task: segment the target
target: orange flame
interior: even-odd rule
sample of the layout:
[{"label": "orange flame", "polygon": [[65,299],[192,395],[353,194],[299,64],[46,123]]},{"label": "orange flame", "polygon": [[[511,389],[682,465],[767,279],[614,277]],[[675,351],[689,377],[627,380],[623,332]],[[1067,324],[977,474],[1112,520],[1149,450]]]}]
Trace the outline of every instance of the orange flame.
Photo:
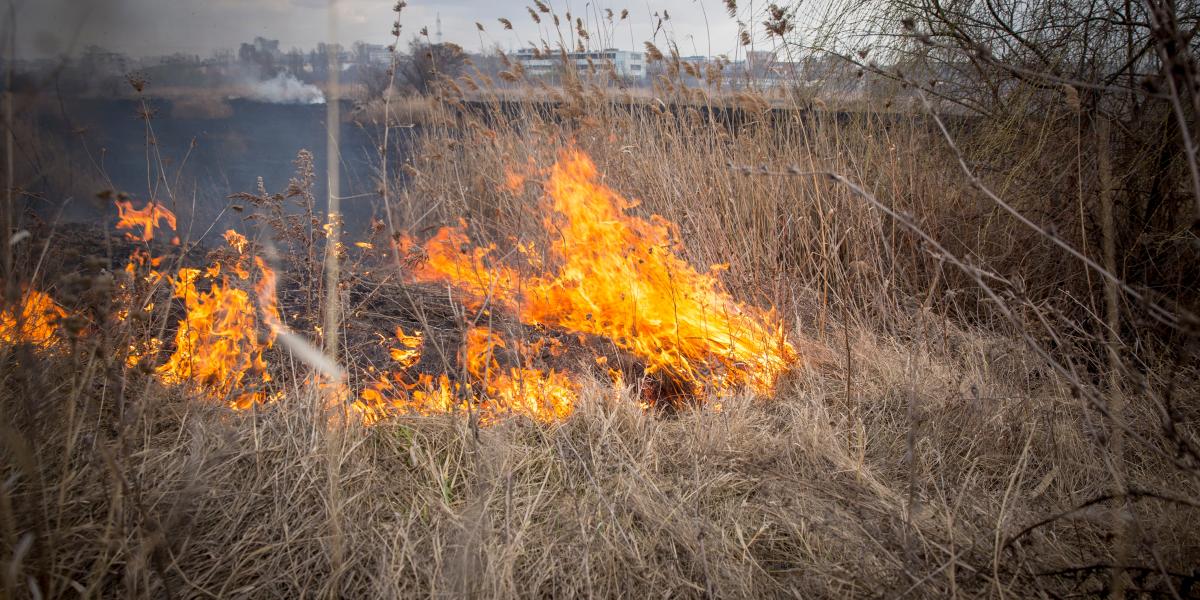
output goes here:
[{"label": "orange flame", "polygon": [[[260,280],[255,285],[255,292],[262,302],[263,321],[270,331],[264,339],[260,338],[256,306],[249,292],[233,286],[222,273],[222,262],[213,263],[202,275],[212,280],[208,291],[201,291],[196,284],[202,276],[200,269],[182,268],[172,280],[175,297],[184,301],[187,316],[177,326],[174,352],[157,371],[165,382],[175,384],[191,381],[199,384],[212,396],[226,400],[235,408],[244,409],[269,399],[263,387],[272,380],[263,353],[272,346],[279,321],[279,314],[274,302],[275,273],[256,255],[254,262],[260,273]],[[241,255],[249,244],[244,236],[230,229],[223,237]],[[242,280],[250,279],[250,273],[243,264],[247,257],[243,255],[226,268]]]},{"label": "orange flame", "polygon": [[397,326],[395,332],[396,339],[399,343],[399,347],[393,347],[389,349],[389,353],[392,359],[400,369],[408,369],[415,365],[420,359],[421,355],[420,349],[423,343],[423,332],[415,332],[411,335],[405,333],[402,327]]},{"label": "orange flame", "polygon": [[249,244],[247,238],[233,229],[228,229],[223,235],[225,241],[240,254],[244,254]]},{"label": "orange flame", "polygon": [[[534,369],[523,366],[502,368],[498,354],[508,349],[508,344],[494,331],[485,327],[472,327],[467,333],[459,357],[473,383],[468,384],[452,383],[447,375],[442,374],[435,380],[430,374],[419,374],[411,384],[406,372],[419,362],[422,335],[406,335],[401,328],[397,328],[396,337],[400,345],[390,348],[390,353],[397,366],[397,372],[383,375],[364,390],[354,407],[368,424],[376,422],[391,412],[407,412],[422,415],[438,414],[457,411],[477,413],[482,424],[490,424],[506,416],[518,414],[543,422],[551,422],[568,417],[573,410],[577,395],[576,386],[567,374],[559,371]],[[532,354],[531,349],[514,342],[514,350],[523,357]]]},{"label": "orange flame", "polygon": [[18,311],[6,310],[0,313],[0,342],[5,344],[28,343],[44,349],[50,348],[58,342],[58,323],[68,315],[49,295],[39,291],[31,290],[24,294]]},{"label": "orange flame", "polygon": [[[575,385],[567,374],[553,370],[544,370],[522,367],[501,368],[497,353],[508,348],[503,339],[494,331],[486,327],[474,327],[467,332],[462,359],[471,375],[480,381],[485,399],[480,406],[481,422],[488,422],[507,413],[521,414],[536,420],[547,422],[565,418],[572,412],[576,398]],[[520,348],[518,344],[514,349],[521,356],[531,355],[527,348]]]},{"label": "orange flame", "polygon": [[[217,261],[205,269],[183,268],[174,277],[157,271],[163,257],[153,257],[145,250],[135,250],[125,269],[130,275],[150,283],[166,280],[172,285],[174,298],[183,300],[186,314],[177,324],[171,356],[155,370],[162,381],[169,384],[196,383],[211,396],[228,402],[232,407],[242,409],[269,399],[263,388],[271,379],[263,352],[273,344],[276,329],[271,326],[265,339],[260,338],[256,307],[249,292],[234,286],[224,273],[235,275],[240,282],[251,279],[247,251],[250,241],[231,228],[222,235],[239,256],[228,262]],[[117,201],[120,218],[117,228],[129,230],[142,229],[141,235],[126,233],[130,240],[150,241],[162,221],[172,231],[176,226],[175,214],[153,201],[141,210],[134,209],[129,202]],[[271,304],[263,304],[264,322],[272,326],[280,321],[274,302],[275,273],[257,257],[252,258],[261,275],[254,289],[260,298],[268,298],[262,291],[269,286]],[[132,366],[158,355],[164,344],[157,337],[146,340],[136,340],[132,345],[125,364]],[[198,283],[203,279],[212,280],[205,292]],[[119,313],[119,318],[128,318],[128,310]]]},{"label": "orange flame", "polygon": [[[728,392],[743,386],[764,395],[772,390],[777,379],[798,358],[775,315],[735,301],[720,285],[717,265],[702,273],[680,257],[679,231],[672,223],[656,215],[646,220],[626,213],[637,204],[597,182],[596,165],[582,152],[569,151],[553,167],[546,187],[549,216],[544,219],[551,267],[525,279],[513,268],[490,259],[495,247],[470,247],[464,225],[442,229],[423,246],[427,259],[412,272],[417,281],[449,283],[467,295],[469,305],[477,309],[489,303],[515,313],[526,323],[541,324],[609,338],[619,347],[644,360],[650,373],[659,372],[690,386],[699,398],[705,391]],[[417,245],[404,238],[400,250],[411,251]]]},{"label": "orange flame", "polygon": [[[677,226],[658,216],[642,219],[628,213],[636,204],[599,183],[595,165],[581,152],[565,152],[545,183],[545,241],[519,240],[515,245],[523,264],[503,263],[495,259],[495,246],[472,246],[464,222],[440,230],[421,247],[406,237],[399,244],[403,252],[421,251],[425,258],[411,273],[417,281],[448,283],[464,294],[466,303],[476,309],[502,309],[528,324],[601,337],[642,360],[648,373],[659,373],[698,398],[743,389],[770,394],[778,377],[798,359],[774,313],[736,302],[720,284],[717,266],[699,271],[683,259]],[[253,250],[246,237],[230,229],[223,236],[237,255],[203,269],[181,268],[174,276],[158,272],[163,257],[152,257],[145,248],[134,252],[127,267],[130,295],[117,318],[149,312],[153,304],[134,303],[133,284],[168,282],[187,313],[178,323],[172,346],[144,335],[131,340],[128,365],[153,362],[162,350],[171,354],[154,372],[167,384],[195,383],[209,395],[240,409],[275,399],[266,392],[271,379],[265,354],[279,335],[290,348],[301,347],[282,322],[275,292],[277,276]],[[515,414],[546,423],[566,419],[578,405],[579,386],[568,373],[538,365],[535,357],[562,355],[559,339],[545,338],[526,343],[484,326],[468,328],[459,353],[462,375],[419,373],[425,333],[398,328],[386,344],[393,366],[366,385],[351,406],[368,425],[397,412],[421,414],[472,412],[484,425]],[[31,291],[16,312],[0,312],[0,342],[26,341],[49,348],[58,340],[57,322],[67,315],[48,295]],[[131,240],[151,241],[157,229],[176,227],[175,215],[154,202],[139,210],[119,200],[120,224]],[[344,378],[335,381],[340,397],[352,397]],[[623,372],[607,369],[616,386],[623,386]],[[609,368],[602,355],[595,360],[597,369]]]},{"label": "orange flame", "polygon": [[251,404],[267,399],[263,391],[254,389],[256,383],[265,383],[271,381],[262,352],[271,343],[259,340],[254,306],[247,291],[231,287],[224,281],[215,281],[207,292],[202,292],[195,286],[201,271],[183,268],[173,280],[175,297],[183,300],[187,311],[185,318],[179,321],[175,339],[175,351],[158,370],[164,381],[177,384],[190,380],[199,384],[217,397],[226,398],[235,408],[248,408]]},{"label": "orange flame", "polygon": [[119,220],[116,227],[123,230],[133,230],[140,227],[142,231],[140,235],[127,232],[126,236],[130,239],[148,242],[154,238],[154,228],[160,228],[159,222],[163,220],[172,231],[176,229],[176,218],[175,214],[157,202],[151,201],[142,209],[135,209],[130,201],[117,200],[116,204],[118,211]]}]

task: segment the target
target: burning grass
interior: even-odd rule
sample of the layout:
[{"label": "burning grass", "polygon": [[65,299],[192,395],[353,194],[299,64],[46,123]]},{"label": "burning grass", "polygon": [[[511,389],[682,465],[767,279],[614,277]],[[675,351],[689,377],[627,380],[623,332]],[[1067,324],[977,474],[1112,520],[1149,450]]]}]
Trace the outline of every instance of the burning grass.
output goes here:
[{"label": "burning grass", "polygon": [[732,300],[715,275],[725,266],[715,265],[706,273],[697,271],[680,256],[682,248],[678,227],[656,215],[648,220],[630,216],[627,211],[636,205],[599,183],[595,165],[587,156],[571,150],[552,167],[546,186],[548,249],[544,254],[525,242],[516,247],[532,264],[544,266],[537,275],[525,276],[491,258],[495,248],[471,248],[463,227],[442,229],[422,249],[427,258],[413,273],[419,281],[448,282],[466,293],[470,303],[479,307],[490,304],[519,315],[523,321],[604,337],[647,362],[650,374],[660,371],[680,383],[695,396],[733,391],[741,385],[768,395],[779,375],[797,361],[796,353],[774,315]]},{"label": "burning grass", "polygon": [[31,290],[22,295],[22,300],[17,308],[0,312],[0,343],[11,345],[19,343],[27,343],[43,348],[49,348],[55,345],[59,323],[68,315],[48,294],[35,290]]},{"label": "burning grass", "polygon": [[[526,262],[521,270],[493,258],[494,245],[471,248],[465,223],[442,229],[423,245],[405,236],[393,250],[416,262],[405,276],[415,283],[447,285],[461,293],[456,301],[472,312],[455,361],[461,370],[418,373],[426,331],[397,329],[388,351],[393,364],[380,371],[371,366],[366,382],[354,390],[342,382],[334,385],[356,399],[348,406],[370,425],[395,414],[468,413],[487,426],[514,414],[549,423],[567,418],[576,408],[583,377],[600,376],[620,390],[628,381],[644,391],[640,407],[694,404],[747,391],[769,396],[781,374],[797,365],[798,356],[775,315],[733,300],[718,280],[719,265],[701,273],[682,258],[678,227],[660,217],[642,218],[628,212],[636,205],[600,183],[594,163],[578,150],[567,152],[549,169],[544,202],[550,213],[541,240],[513,240]],[[279,332],[288,330],[277,304],[277,277],[245,236],[231,229],[222,236],[230,249],[213,253],[210,266],[164,271],[162,259],[139,247],[123,270],[130,281],[170,285],[170,299],[182,303],[183,317],[175,323],[170,341],[155,337],[132,339],[126,365],[149,365],[164,385],[194,385],[208,396],[241,411],[282,396],[271,391],[273,376],[267,357]],[[624,352],[636,364],[608,365],[606,355],[591,356],[592,368],[580,373],[544,366],[538,357],[563,355],[562,333],[600,340]],[[157,202],[136,209],[131,201],[117,200],[118,227],[130,242],[150,242],[158,232],[175,230],[176,215]],[[525,340],[477,323],[494,312],[512,316],[528,333],[530,326],[561,335]],[[32,319],[29,332],[12,325],[9,341],[51,345],[56,332],[50,316]],[[47,310],[67,314],[43,293],[32,292],[22,313],[37,318]],[[127,319],[140,296],[132,284],[118,300],[118,320]]]}]

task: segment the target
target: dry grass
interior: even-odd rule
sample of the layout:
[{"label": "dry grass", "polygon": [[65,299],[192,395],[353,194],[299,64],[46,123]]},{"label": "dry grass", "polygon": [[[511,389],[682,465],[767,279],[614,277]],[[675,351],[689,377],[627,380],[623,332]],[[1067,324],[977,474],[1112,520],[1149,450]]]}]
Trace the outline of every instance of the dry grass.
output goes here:
[{"label": "dry grass", "polygon": [[361,103],[354,110],[350,116],[357,121],[379,128],[385,121],[385,114],[391,117],[391,127],[410,127],[417,123],[427,122],[435,109],[435,104],[431,98],[420,96],[404,96],[404,97],[390,99],[390,107],[385,108],[384,99],[376,99]]},{"label": "dry grass", "polygon": [[[1053,380],[1023,391],[996,383],[1035,376],[1005,342],[952,331],[959,361],[894,339],[855,336],[860,385],[850,406],[836,377],[814,372],[796,374],[773,401],[742,399],[666,421],[643,414],[629,398],[599,387],[586,395],[578,413],[560,426],[511,422],[474,434],[461,418],[408,418],[366,430],[322,409],[301,389],[283,403],[236,415],[159,390],[133,389],[122,412],[99,391],[72,399],[66,382],[54,404],[6,396],[6,455],[12,459],[4,497],[5,523],[18,525],[7,585],[10,594],[171,596],[713,596],[724,597],[1032,594],[1040,588],[1062,593],[1079,584],[1070,578],[1033,576],[1056,567],[1107,562],[1103,527],[1090,512],[1038,529],[1011,548],[1002,545],[1019,527],[1106,490],[1105,467],[1082,425],[1081,410]],[[1136,511],[1143,535],[1168,571],[1187,572],[1195,541],[1185,509],[1166,503],[1140,503]],[[1164,476],[1162,461],[1137,453],[1132,483],[1194,496],[1196,487]],[[916,422],[905,417],[912,401],[920,402]],[[346,549],[341,563],[333,563],[333,546]]]}]

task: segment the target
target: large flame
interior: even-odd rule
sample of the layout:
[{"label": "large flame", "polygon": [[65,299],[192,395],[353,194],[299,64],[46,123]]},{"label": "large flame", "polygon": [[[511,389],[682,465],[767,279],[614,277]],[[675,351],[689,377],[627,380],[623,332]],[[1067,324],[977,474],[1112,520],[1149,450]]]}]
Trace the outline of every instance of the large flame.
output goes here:
[{"label": "large flame", "polygon": [[[680,256],[679,232],[673,224],[658,216],[643,219],[626,212],[637,205],[598,182],[595,164],[581,152],[569,151],[552,168],[546,187],[546,204],[550,211],[543,223],[550,242],[546,264],[525,244],[518,246],[536,272],[523,278],[517,269],[493,259],[494,247],[471,247],[463,223],[440,230],[422,247],[427,258],[412,273],[418,281],[449,283],[464,293],[475,308],[489,305],[511,311],[527,323],[546,325],[609,338],[619,347],[644,360],[650,373],[658,372],[689,387],[698,398],[707,392],[724,393],[743,386],[760,393],[769,393],[778,377],[796,360],[796,353],[773,314],[736,302],[722,287],[716,275],[720,265],[700,272]],[[412,252],[417,244],[405,238],[401,249]]]},{"label": "large flame", "polygon": [[[411,274],[416,281],[447,283],[461,292],[465,303],[481,315],[490,310],[519,318],[521,332],[543,328],[601,338],[641,360],[648,374],[675,385],[665,387],[699,399],[743,389],[769,394],[778,378],[798,357],[774,314],[735,301],[719,283],[720,265],[699,271],[683,259],[677,226],[656,215],[646,220],[629,213],[637,204],[599,183],[595,165],[582,152],[570,151],[551,168],[546,186],[543,252],[532,239],[517,241],[520,263],[495,259],[495,247],[471,245],[464,222],[440,230],[420,248],[412,239],[401,239],[400,249],[425,256]],[[465,330],[456,368],[431,372],[421,368],[426,333],[398,328],[385,342],[393,365],[382,371],[369,370],[369,380],[354,397],[338,366],[285,327],[276,300],[277,276],[254,251],[254,244],[232,229],[223,235],[231,249],[213,253],[216,258],[206,269],[183,268],[174,273],[160,271],[164,257],[152,255],[148,245],[134,251],[127,267],[117,319],[144,318],[152,309],[153,288],[166,282],[185,309],[169,343],[133,329],[126,365],[141,365],[168,384],[194,384],[208,396],[240,410],[273,399],[268,387],[272,379],[266,355],[278,335],[292,351],[309,353],[308,364],[328,363],[317,376],[331,378],[367,424],[397,413],[431,414],[468,411],[486,424],[514,414],[544,422],[561,421],[576,409],[579,387],[570,374],[541,363],[561,355],[563,345],[555,336],[529,340],[476,324]],[[0,313],[0,343],[28,342],[48,348],[57,342],[57,322],[67,315],[47,294],[30,290],[17,310]],[[155,202],[136,210],[130,202],[118,201],[119,224],[131,241],[150,242],[160,230],[175,230],[175,214]],[[508,188],[521,190],[524,180],[511,175]],[[623,385],[624,373],[608,370],[616,385]]]},{"label": "large flame", "polygon": [[[252,295],[246,290],[236,286],[222,270],[233,273],[239,281],[247,281],[252,277],[246,264],[252,258],[245,253],[249,242],[234,230],[227,230],[223,237],[237,253],[236,258],[227,262],[216,262],[203,273],[211,282],[208,291],[201,291],[196,283],[203,276],[198,269],[181,269],[172,280],[175,297],[184,301],[187,316],[177,324],[174,353],[158,370],[164,381],[177,384],[189,380],[198,383],[212,395],[227,401],[235,408],[244,409],[269,398],[264,386],[272,380],[262,353],[273,344],[276,328],[272,325],[265,336],[260,336],[258,313]],[[261,290],[274,287],[276,275],[256,255],[252,260],[260,273],[260,281],[255,285],[258,297],[266,297]],[[271,304],[263,306],[264,322],[269,325],[278,324],[279,316],[271,295]]]},{"label": "large flame", "polygon": [[[275,327],[269,327],[266,335],[260,334],[258,312],[252,295],[246,288],[251,277],[251,264],[259,270],[260,280],[253,286],[260,296],[263,287],[274,288],[275,274],[257,257],[248,255],[249,240],[234,230],[227,230],[223,236],[237,255],[230,259],[214,261],[207,269],[183,268],[173,275],[159,272],[162,257],[152,257],[146,250],[136,249],[125,269],[129,274],[146,282],[170,281],[174,297],[184,302],[185,315],[176,325],[173,350],[168,358],[154,370],[166,384],[181,384],[190,382],[199,386],[208,395],[240,410],[270,399],[265,387],[272,379],[263,352],[273,344]],[[141,210],[133,209],[130,203],[118,201],[119,220],[117,228],[134,231],[126,235],[133,240],[150,241],[161,221],[172,231],[176,225],[175,215],[159,204],[151,203]],[[131,366],[146,360],[153,361],[164,345],[158,338],[132,343],[126,363]],[[269,325],[278,323],[278,312],[273,303],[262,307],[264,322]]]},{"label": "large flame", "polygon": [[158,370],[164,381],[171,383],[196,382],[214,396],[227,401],[234,407],[243,409],[268,398],[263,386],[271,380],[262,352],[271,345],[272,337],[260,338],[255,306],[249,293],[232,285],[223,277],[212,281],[208,291],[200,291],[196,285],[202,274],[198,269],[181,269],[173,280],[175,297],[184,300],[187,315],[177,325],[174,353]]},{"label": "large flame", "polygon": [[[196,384],[209,396],[240,410],[273,399],[266,389],[272,378],[264,354],[272,345],[282,326],[274,294],[276,275],[261,258],[250,253],[251,245],[245,236],[230,228],[222,236],[236,254],[215,261],[205,269],[183,268],[173,275],[158,271],[162,260],[141,249],[134,252],[125,270],[135,277],[151,283],[165,280],[171,283],[174,297],[184,303],[185,315],[176,325],[173,350],[168,358],[154,369],[163,382],[170,384]],[[119,214],[118,228],[126,230],[130,240],[151,241],[156,228],[176,229],[176,216],[160,204],[150,202],[142,209],[134,209],[130,202],[116,201]],[[152,338],[131,344],[127,364],[132,365],[155,358],[164,345],[160,339]],[[259,273],[258,281],[251,284],[253,269]],[[260,324],[266,327],[265,333],[260,331]]]}]

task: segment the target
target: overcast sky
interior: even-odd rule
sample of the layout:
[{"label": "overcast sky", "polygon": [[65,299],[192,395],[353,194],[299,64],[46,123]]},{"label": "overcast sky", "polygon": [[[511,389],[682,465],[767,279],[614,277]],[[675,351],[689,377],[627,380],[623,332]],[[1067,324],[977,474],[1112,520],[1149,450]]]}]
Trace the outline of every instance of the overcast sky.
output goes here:
[{"label": "overcast sky", "polygon": [[[94,44],[140,57],[181,52],[206,56],[219,48],[232,48],[257,36],[279,39],[283,48],[310,48],[329,38],[329,0],[16,0],[19,52],[25,57],[55,55]],[[594,25],[608,7],[618,14],[627,7],[630,18],[608,34],[612,46],[626,49],[639,48],[656,33],[653,13],[665,11],[671,16],[656,37],[660,43],[668,33],[684,54],[733,54],[738,30],[735,20],[729,17],[722,0],[552,0],[547,3],[564,16],[567,11],[592,23],[589,29],[595,46],[599,44],[600,28]],[[472,52],[498,44],[507,50],[529,45],[530,40],[559,38],[546,18],[540,27],[534,25],[525,8],[533,2],[510,0],[410,1],[402,16],[404,42],[428,25],[432,37],[439,12],[445,41],[457,42]],[[389,44],[394,0],[336,0],[339,41],[347,43],[359,40]],[[757,23],[763,19],[750,17],[751,1],[741,0],[742,20]],[[510,18],[516,29],[507,32],[497,20],[500,16]],[[487,31],[480,34],[474,23],[481,22]],[[754,5],[759,12],[766,3],[760,0]]]}]

